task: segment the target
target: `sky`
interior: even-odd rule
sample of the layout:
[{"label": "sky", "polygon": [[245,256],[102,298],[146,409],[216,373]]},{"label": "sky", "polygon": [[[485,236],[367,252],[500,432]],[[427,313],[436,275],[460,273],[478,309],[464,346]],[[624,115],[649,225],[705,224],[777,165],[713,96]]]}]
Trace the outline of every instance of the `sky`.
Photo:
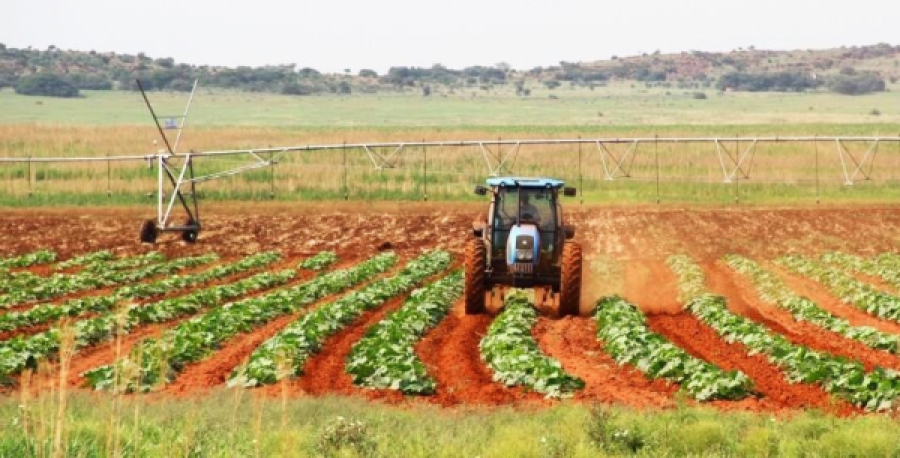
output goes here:
[{"label": "sky", "polygon": [[431,66],[438,63],[451,68],[506,63],[517,69],[556,65],[561,61],[592,61],[651,52],[675,53],[694,50],[721,52],[754,45],[758,49],[813,49],[880,43],[900,44],[900,3],[896,0],[754,0],[750,1],[714,0],[675,1],[657,0],[582,1],[578,0],[459,0],[436,2],[405,0],[283,1],[267,0],[237,1],[207,0],[153,1],[113,0],[0,0],[0,42],[10,47],[46,49],[50,44],[62,49],[136,54],[142,52],[153,58],[172,57],[178,62],[200,65],[249,66],[289,64],[331,72],[368,68],[383,73],[391,66]]}]

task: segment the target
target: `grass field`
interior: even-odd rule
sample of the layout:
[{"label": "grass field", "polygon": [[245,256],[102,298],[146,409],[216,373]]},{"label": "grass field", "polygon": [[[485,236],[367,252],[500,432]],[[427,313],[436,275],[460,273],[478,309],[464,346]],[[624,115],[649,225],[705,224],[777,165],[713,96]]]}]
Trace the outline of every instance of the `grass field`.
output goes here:
[{"label": "grass field", "polygon": [[566,405],[524,411],[516,408],[476,409],[451,411],[425,405],[401,409],[339,397],[282,400],[222,392],[202,398],[157,400],[134,397],[116,400],[105,396],[78,394],[68,399],[68,414],[65,422],[53,424],[56,404],[52,398],[32,399],[23,405],[13,398],[0,401],[0,412],[8,422],[0,431],[0,456],[49,456],[53,451],[54,427],[64,427],[68,456],[113,456],[117,455],[158,457],[201,456],[383,456],[585,457],[630,455],[647,456],[892,456],[900,451],[895,422],[883,417],[839,419],[814,411],[787,416],[744,413],[726,414],[711,408],[682,407],[661,412],[597,406]]},{"label": "grass field", "polygon": [[[439,88],[431,97],[422,97],[419,92],[300,97],[200,89],[191,112],[191,124],[203,126],[269,126],[330,128],[341,127],[421,127],[444,128],[471,126],[485,127],[530,126],[539,130],[549,127],[578,126],[588,130],[620,126],[652,132],[661,126],[728,126],[798,124],[870,124],[870,133],[896,134],[900,118],[900,86],[892,86],[893,91],[861,96],[845,96],[832,93],[719,93],[711,88],[704,91],[708,98],[704,100],[693,99],[693,90],[645,88],[624,82],[592,90],[563,86],[554,90],[535,87],[530,97],[517,97],[509,87],[485,91],[475,88],[449,92]],[[75,99],[20,96],[8,89],[0,91],[0,124],[33,123],[75,125],[148,125],[150,119],[139,93],[119,91],[84,91],[84,97]],[[186,93],[154,93],[149,94],[159,115],[180,115],[187,100]],[[871,115],[877,109],[881,115]]]}]

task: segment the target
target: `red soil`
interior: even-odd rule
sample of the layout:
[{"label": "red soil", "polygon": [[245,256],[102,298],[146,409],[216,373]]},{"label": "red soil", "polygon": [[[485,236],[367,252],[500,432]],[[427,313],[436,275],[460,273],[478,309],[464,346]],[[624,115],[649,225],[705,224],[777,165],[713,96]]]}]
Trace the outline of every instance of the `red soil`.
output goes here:
[{"label": "red soil", "polygon": [[[808,324],[797,323],[784,312],[760,302],[751,288],[714,261],[728,253],[741,253],[763,263],[785,253],[817,254],[833,249],[870,254],[894,249],[900,209],[857,206],[826,208],[725,208],[687,209],[668,207],[575,209],[568,207],[567,221],[576,225],[585,251],[584,311],[603,294],[619,292],[647,312],[650,326],[693,354],[731,370],[742,370],[753,379],[760,396],[743,401],[711,403],[721,409],[786,410],[812,406],[847,414],[854,409],[832,401],[819,387],[787,384],[780,371],[760,356],[748,357],[741,346],[724,343],[711,329],[681,310],[673,274],[663,262],[670,254],[685,253],[700,261],[708,273],[710,289],[726,296],[733,311],[766,324],[793,341],[874,364],[900,367],[900,359],[867,349]],[[365,259],[387,245],[406,258],[428,247],[443,247],[459,255],[472,214],[484,208],[463,204],[267,204],[208,206],[199,244],[189,245],[168,234],[154,247],[170,258],[216,252],[226,259],[277,248],[291,261],[328,248],[346,256]],[[8,210],[0,218],[0,253],[13,255],[48,247],[57,251],[61,260],[99,249],[110,249],[120,256],[140,254],[152,247],[137,243],[137,230],[145,215],[142,210],[105,208],[81,210],[77,216],[67,209]],[[492,318],[488,316],[464,316],[461,303],[415,347],[438,384],[438,393],[420,400],[444,405],[553,404],[538,394],[497,384],[480,358],[478,345]],[[588,383],[576,399],[658,408],[673,405],[676,387],[615,364],[598,343],[590,318],[540,319],[533,332],[542,349]],[[399,299],[375,312],[370,312],[349,329],[329,340],[325,352],[310,360],[306,374],[290,384],[292,394],[354,393],[389,402],[406,402],[404,396],[384,390],[374,391],[352,388],[342,366],[345,355],[366,328],[398,304]],[[296,317],[285,317],[249,334],[232,339],[206,361],[193,365],[162,396],[215,386],[261,342]],[[839,302],[819,285],[779,271],[790,287],[857,325],[869,325],[900,334],[900,324],[885,322]],[[77,373],[114,360],[116,344],[109,342],[79,352],[73,361],[71,383],[80,383]],[[123,354],[143,338],[157,335],[178,322],[140,328],[122,340]],[[44,266],[28,270],[48,275]]]}]

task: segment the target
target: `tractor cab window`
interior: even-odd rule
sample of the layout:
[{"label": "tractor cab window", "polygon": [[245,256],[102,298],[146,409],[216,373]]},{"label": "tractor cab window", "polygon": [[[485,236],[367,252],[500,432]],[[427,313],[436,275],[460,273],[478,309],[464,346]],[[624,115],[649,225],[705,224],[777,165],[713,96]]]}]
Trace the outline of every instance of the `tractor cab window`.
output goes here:
[{"label": "tractor cab window", "polygon": [[555,218],[556,214],[552,192],[541,189],[522,189],[518,191],[514,188],[501,188],[498,194],[496,210],[494,216],[494,228],[502,230],[508,230],[516,223],[516,219],[519,214],[519,201],[521,197],[521,216],[522,222],[536,224],[542,232],[546,230],[554,231],[556,223]]}]

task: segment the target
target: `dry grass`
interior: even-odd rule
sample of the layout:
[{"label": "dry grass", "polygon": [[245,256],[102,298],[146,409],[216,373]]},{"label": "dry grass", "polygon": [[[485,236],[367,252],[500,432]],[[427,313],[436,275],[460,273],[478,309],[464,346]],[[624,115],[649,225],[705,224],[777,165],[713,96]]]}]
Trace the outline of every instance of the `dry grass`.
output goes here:
[{"label": "dry grass", "polygon": [[[363,150],[320,152],[299,152],[285,157],[277,166],[203,184],[200,194],[213,199],[240,199],[373,200],[464,199],[470,194],[472,185],[481,182],[488,173],[485,157],[479,147],[406,148],[391,169],[377,171]],[[645,144],[629,163],[631,179],[606,181],[602,159],[611,159],[594,145],[540,146],[523,147],[507,163],[504,173],[560,177],[581,186],[589,201],[606,201],[615,194],[617,199],[654,201],[656,177],[663,183],[679,184],[665,187],[663,200],[729,200],[729,195],[741,192],[723,185],[722,164],[713,145],[687,144]],[[454,140],[467,139],[609,137],[652,136],[646,129],[624,128],[615,131],[588,132],[578,129],[514,129],[504,132],[485,129],[324,129],[290,129],[271,127],[206,127],[189,132],[181,150],[351,143],[369,141]],[[32,194],[78,201],[78,196],[131,196],[129,201],[153,202],[157,178],[155,169],[142,162],[0,165],[0,194],[16,198]],[[153,130],[137,126],[87,127],[0,125],[0,155],[21,157],[135,155],[156,153]],[[802,196],[812,195],[816,180],[823,186],[837,186],[843,184],[842,165],[834,143],[759,145],[749,179],[735,184],[758,196],[794,194],[789,188],[803,186]],[[900,180],[900,153],[900,143],[880,145],[873,176],[876,187]],[[248,163],[234,158],[218,159],[204,158],[195,163],[200,174],[224,170]],[[705,132],[689,127],[668,127],[661,134],[671,136],[723,135],[724,127],[709,127]],[[823,134],[863,134],[863,126],[800,128]],[[727,141],[725,145],[732,153],[748,148],[750,142]],[[760,128],[743,134],[783,135],[781,128],[772,127],[773,133]],[[623,156],[629,145],[606,146],[613,156]],[[847,146],[861,159],[867,145],[858,142]],[[511,147],[488,146],[492,153],[502,157]],[[781,185],[783,189],[762,189],[770,185]]]}]

